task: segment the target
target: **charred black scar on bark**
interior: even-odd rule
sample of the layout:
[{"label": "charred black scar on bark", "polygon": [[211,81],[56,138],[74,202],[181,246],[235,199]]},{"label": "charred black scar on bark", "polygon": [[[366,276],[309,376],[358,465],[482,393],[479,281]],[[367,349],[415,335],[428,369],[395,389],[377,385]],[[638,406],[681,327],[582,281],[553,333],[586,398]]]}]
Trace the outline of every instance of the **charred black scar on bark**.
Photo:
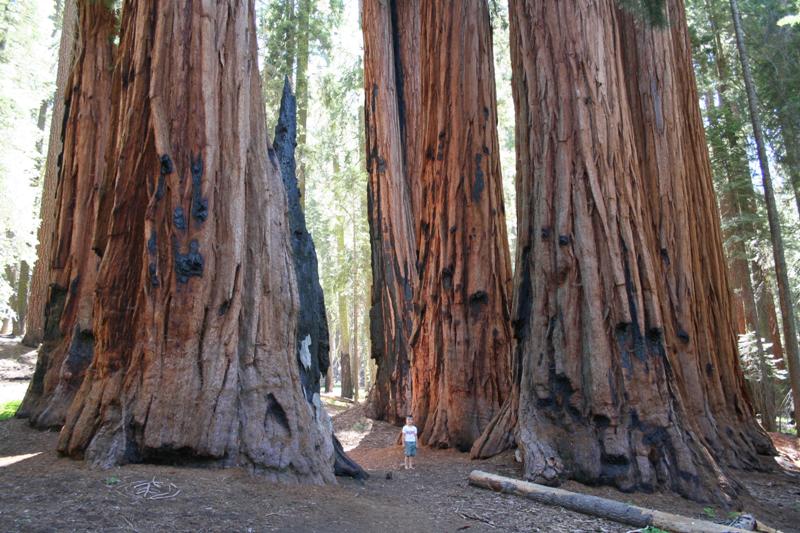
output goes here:
[{"label": "charred black scar on bark", "polygon": [[178,282],[186,284],[190,277],[202,277],[204,266],[204,259],[199,250],[199,242],[194,238],[189,245],[189,250],[186,254],[180,253],[179,247],[175,245],[175,270]]},{"label": "charred black scar on bark", "polygon": [[202,186],[203,164],[202,155],[198,154],[197,157],[191,157],[192,194],[192,199],[191,216],[199,223],[204,222],[208,216],[208,199],[202,196]]}]

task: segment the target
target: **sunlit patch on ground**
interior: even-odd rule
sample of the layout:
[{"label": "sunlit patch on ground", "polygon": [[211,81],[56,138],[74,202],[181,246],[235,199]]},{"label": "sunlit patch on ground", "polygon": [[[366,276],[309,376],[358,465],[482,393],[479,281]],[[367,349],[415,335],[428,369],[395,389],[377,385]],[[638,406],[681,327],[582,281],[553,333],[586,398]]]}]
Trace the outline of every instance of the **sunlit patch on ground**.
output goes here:
[{"label": "sunlit patch on ground", "polygon": [[9,466],[10,465],[36,456],[41,454],[43,452],[37,452],[33,453],[17,455],[10,456],[0,457],[0,468]]}]

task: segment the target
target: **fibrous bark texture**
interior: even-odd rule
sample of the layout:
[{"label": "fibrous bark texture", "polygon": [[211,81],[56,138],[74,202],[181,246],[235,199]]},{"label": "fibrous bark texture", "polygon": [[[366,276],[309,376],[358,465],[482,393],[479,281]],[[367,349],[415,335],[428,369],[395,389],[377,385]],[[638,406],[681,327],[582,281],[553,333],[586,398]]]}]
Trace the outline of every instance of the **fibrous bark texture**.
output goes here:
[{"label": "fibrous bark texture", "polygon": [[468,450],[506,399],[510,388],[511,329],[509,320],[510,262],[505,223],[499,156],[491,35],[488,7],[484,2],[448,3],[423,0],[420,19],[421,108],[424,157],[419,175],[412,176],[413,186],[420,189],[419,204],[414,214],[417,230],[417,261],[420,281],[415,300],[416,316],[413,337],[412,393],[413,411],[423,444]]},{"label": "fibrous bark texture", "polygon": [[68,415],[59,439],[60,452],[102,464],[182,458],[228,465],[241,464],[272,479],[320,483],[334,481],[330,436],[321,432],[304,394],[298,364],[297,339],[299,296],[293,265],[285,192],[276,160],[269,157],[257,63],[254,1],[194,2],[190,1],[138,2],[130,0],[124,3],[113,115],[115,123],[108,171],[113,177],[109,201],[99,207],[109,224],[98,240],[106,242],[98,275],[95,314],[95,358]]},{"label": "fibrous bark texture", "polygon": [[[693,499],[728,502],[738,488],[723,466],[754,467],[771,446],[753,417],[738,364],[734,324],[709,165],[693,80],[682,2],[668,1],[669,29],[654,28],[617,11],[613,0],[568,2],[527,0],[510,4],[513,87],[517,111],[517,185],[519,237],[513,313],[519,369],[511,402],[518,401],[516,440],[521,449],[527,478],[553,484],[563,475],[591,483],[612,484],[623,490],[671,489]],[[486,435],[473,452],[486,452],[480,445],[507,443],[507,427],[498,424],[500,435]]]},{"label": "fibrous bark texture", "polygon": [[420,133],[407,124],[409,117],[418,115],[419,101],[417,59],[414,44],[418,45],[419,2],[365,0],[362,15],[365,56],[364,62],[367,168],[369,173],[368,202],[372,257],[372,306],[370,312],[371,357],[376,363],[377,371],[367,404],[367,416],[400,425],[411,411],[410,361],[411,357],[410,338],[413,326],[413,295],[418,282],[414,228],[409,180],[418,159]]},{"label": "fibrous bark texture", "polygon": [[320,383],[322,374],[327,374],[330,366],[329,351],[329,336],[323,291],[319,279],[317,255],[312,238],[307,229],[296,173],[295,149],[297,142],[296,102],[286,77],[281,102],[273,147],[280,169],[288,203],[289,228],[291,236],[292,255],[299,296],[299,305],[296,346],[297,358],[304,395],[310,406],[320,432],[331,436],[330,444],[336,449],[324,450],[325,456],[335,454],[334,469],[337,475],[347,475],[358,478],[366,478],[366,473],[344,453],[333,432],[332,422],[321,402]]},{"label": "fibrous bark texture", "polygon": [[41,201],[40,216],[40,226],[38,232],[37,260],[34,266],[27,309],[26,328],[22,343],[28,346],[35,347],[42,341],[45,327],[45,309],[49,295],[49,281],[52,245],[56,218],[56,189],[62,163],[63,139],[68,107],[65,103],[65,96],[75,54],[74,50],[78,19],[77,0],[65,0],[63,9],[61,34],[55,91]]},{"label": "fibrous bark texture", "polygon": [[31,425],[42,428],[60,427],[92,359],[94,342],[92,316],[98,259],[91,249],[91,237],[97,202],[96,191],[104,171],[106,148],[110,131],[111,113],[110,93],[114,56],[115,14],[102,2],[78,0],[78,30],[74,66],[70,75],[65,96],[67,113],[63,128],[63,149],[58,158],[60,163],[56,192],[55,232],[52,242],[53,250],[41,258],[49,258],[49,292],[43,341],[39,353],[35,372],[17,416],[30,418]]}]

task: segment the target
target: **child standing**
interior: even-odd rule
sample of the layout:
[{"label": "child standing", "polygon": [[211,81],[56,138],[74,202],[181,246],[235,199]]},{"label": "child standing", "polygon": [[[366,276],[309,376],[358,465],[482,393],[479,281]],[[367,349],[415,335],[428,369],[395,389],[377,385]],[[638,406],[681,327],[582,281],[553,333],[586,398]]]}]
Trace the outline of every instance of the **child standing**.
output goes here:
[{"label": "child standing", "polygon": [[408,415],[406,418],[406,424],[402,429],[402,433],[404,445],[404,453],[405,451],[404,463],[405,469],[414,469],[413,459],[416,455],[417,429],[414,425],[412,416]]}]

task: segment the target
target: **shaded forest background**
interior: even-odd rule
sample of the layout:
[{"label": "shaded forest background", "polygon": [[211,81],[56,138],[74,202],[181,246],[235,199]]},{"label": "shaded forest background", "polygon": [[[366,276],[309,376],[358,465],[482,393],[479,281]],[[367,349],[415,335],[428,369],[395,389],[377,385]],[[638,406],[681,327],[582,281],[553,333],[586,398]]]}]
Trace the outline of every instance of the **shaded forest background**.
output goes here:
[{"label": "shaded forest background", "polygon": [[[364,115],[363,49],[358,2],[343,0],[257,0],[260,66],[264,83],[268,132],[275,128],[284,76],[289,79],[298,97],[298,176],[307,220],[320,257],[320,276],[327,304],[333,366],[330,387],[346,396],[363,399],[376,370],[370,359],[369,313],[371,281]],[[790,406],[772,250],[746,95],[727,0],[687,0],[687,7],[698,83],[732,283],[736,293],[740,354],[759,414],[766,428],[786,427]],[[49,119],[52,109],[63,6],[63,0],[16,1],[0,0],[0,285],[0,316],[3,334],[23,335],[31,273],[35,262]],[[781,226],[784,235],[793,304],[800,298],[800,39],[800,25],[796,24],[800,6],[785,0],[741,0],[740,7],[775,182]],[[498,109],[498,128],[510,250],[513,258],[516,240],[515,191],[514,105],[512,101],[507,9],[502,2],[491,2]],[[346,375],[351,369],[359,377],[355,391]]]}]

